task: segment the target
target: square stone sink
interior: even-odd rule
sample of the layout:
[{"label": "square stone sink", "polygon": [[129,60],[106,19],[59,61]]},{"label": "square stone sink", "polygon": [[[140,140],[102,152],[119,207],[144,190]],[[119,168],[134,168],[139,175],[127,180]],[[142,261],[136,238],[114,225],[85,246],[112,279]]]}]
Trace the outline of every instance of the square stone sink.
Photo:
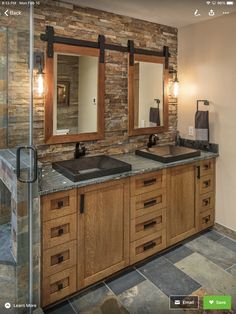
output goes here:
[{"label": "square stone sink", "polygon": [[183,160],[189,158],[200,156],[201,152],[200,150],[197,150],[185,147],[172,145],[167,145],[163,146],[158,146],[135,151],[135,154],[143,157],[147,158],[164,163],[168,163]]},{"label": "square stone sink", "polygon": [[52,168],[56,170],[72,181],[75,182],[83,180],[91,179],[95,178],[129,171],[132,169],[131,165],[127,163],[106,155],[98,155],[100,156],[82,157],[78,159],[56,162],[52,163]]}]

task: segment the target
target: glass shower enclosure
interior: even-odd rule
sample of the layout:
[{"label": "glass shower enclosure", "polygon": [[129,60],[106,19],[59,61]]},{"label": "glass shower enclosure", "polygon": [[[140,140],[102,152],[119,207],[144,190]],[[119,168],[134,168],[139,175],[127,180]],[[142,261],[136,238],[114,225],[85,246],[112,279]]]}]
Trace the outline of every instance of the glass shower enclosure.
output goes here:
[{"label": "glass shower enclosure", "polygon": [[[0,21],[0,313],[31,313],[38,306],[40,297],[39,292],[39,255],[40,249],[39,230],[40,226],[37,184],[37,153],[33,145],[33,77],[34,73],[33,42],[33,7],[26,5],[22,6],[12,5],[10,1],[0,7],[1,16]],[[20,16],[13,13],[21,10]]]}]

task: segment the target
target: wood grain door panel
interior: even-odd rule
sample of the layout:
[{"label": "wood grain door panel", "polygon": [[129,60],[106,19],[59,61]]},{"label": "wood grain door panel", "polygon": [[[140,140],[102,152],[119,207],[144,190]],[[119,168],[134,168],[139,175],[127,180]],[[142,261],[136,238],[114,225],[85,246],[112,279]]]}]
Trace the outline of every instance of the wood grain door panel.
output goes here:
[{"label": "wood grain door panel", "polygon": [[98,186],[97,190],[88,191],[84,193],[84,213],[79,215],[79,227],[80,231],[78,256],[80,284],[82,285],[89,284],[107,276],[113,272],[123,268],[129,263],[128,249],[129,247],[129,212],[127,207],[129,190],[126,191],[124,181],[111,184],[106,184]]},{"label": "wood grain door panel", "polygon": [[191,164],[186,166],[181,166],[169,169],[168,174],[168,214],[167,218],[168,224],[168,244],[173,244],[192,234],[196,232],[197,225],[196,208],[196,202],[195,198],[196,190],[196,173],[195,164]]}]

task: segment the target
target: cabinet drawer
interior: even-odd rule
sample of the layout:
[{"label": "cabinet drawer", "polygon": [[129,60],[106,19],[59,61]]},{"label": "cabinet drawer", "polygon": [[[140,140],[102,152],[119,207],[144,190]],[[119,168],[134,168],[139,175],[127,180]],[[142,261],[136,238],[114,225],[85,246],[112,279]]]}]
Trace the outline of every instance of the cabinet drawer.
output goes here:
[{"label": "cabinet drawer", "polygon": [[76,190],[74,189],[72,190],[71,190],[50,194],[42,197],[41,199],[42,205],[42,209],[43,221],[46,221],[64,216],[76,212],[77,200],[76,202],[77,198]]},{"label": "cabinet drawer", "polygon": [[211,226],[214,224],[214,210],[209,210],[201,214],[200,215],[200,230],[202,230]]},{"label": "cabinet drawer", "polygon": [[142,175],[135,176],[131,178],[131,195],[137,195],[148,192],[165,187],[166,185],[166,174],[165,176],[166,170],[162,170],[160,171],[146,174]]},{"label": "cabinet drawer", "polygon": [[45,306],[63,298],[75,292],[77,288],[76,285],[76,266],[71,268],[55,274],[46,278],[45,277],[43,281],[42,292],[42,300],[43,306]]},{"label": "cabinet drawer", "polygon": [[76,239],[76,214],[72,214],[74,215],[69,215],[46,222],[43,225],[43,248],[44,250],[69,241]]},{"label": "cabinet drawer", "polygon": [[212,209],[213,209],[215,205],[214,206],[215,202],[214,194],[215,193],[211,192],[206,194],[200,195],[199,200],[199,207],[200,213],[201,213],[207,210]]},{"label": "cabinet drawer", "polygon": [[166,211],[165,209],[161,209],[159,210],[154,212],[146,215],[141,216],[131,220],[131,241],[134,241],[142,238],[146,236],[151,235],[164,228],[165,228],[166,222]]},{"label": "cabinet drawer", "polygon": [[200,163],[200,170],[201,176],[212,174],[213,174],[214,170],[214,159],[209,159],[211,160],[202,160]]},{"label": "cabinet drawer", "polygon": [[133,264],[152,255],[153,254],[158,252],[166,247],[166,229],[162,229],[162,230],[155,233],[155,235],[150,235],[146,237],[136,241],[132,242],[130,246],[130,258],[131,264]]},{"label": "cabinet drawer", "polygon": [[131,217],[132,219],[152,212],[160,209],[166,207],[166,193],[165,189],[160,189],[153,191],[143,194],[136,196],[131,197]]},{"label": "cabinet drawer", "polygon": [[200,194],[204,194],[206,193],[213,192],[214,190],[214,182],[213,175],[208,175],[201,177],[200,182]]},{"label": "cabinet drawer", "polygon": [[76,256],[77,248],[76,243],[77,243],[74,239],[74,241],[59,245],[50,249],[44,251],[43,254],[43,276],[46,277],[56,273],[72,267],[72,266],[76,265]]}]

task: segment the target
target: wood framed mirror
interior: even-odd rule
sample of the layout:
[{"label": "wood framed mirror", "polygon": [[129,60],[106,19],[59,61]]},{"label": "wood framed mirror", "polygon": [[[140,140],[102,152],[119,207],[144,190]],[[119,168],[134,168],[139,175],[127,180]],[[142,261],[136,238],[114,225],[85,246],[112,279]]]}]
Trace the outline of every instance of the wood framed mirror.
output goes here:
[{"label": "wood framed mirror", "polygon": [[105,73],[104,62],[99,62],[100,49],[93,48],[54,43],[53,58],[47,56],[45,64],[45,84],[46,88],[45,103],[45,143],[49,144],[54,143],[64,143],[95,140],[104,138],[104,91]]},{"label": "wood framed mirror", "polygon": [[131,55],[129,53],[129,58],[128,62],[129,66],[128,71],[128,107],[129,115],[128,119],[129,121],[128,132],[129,136],[148,134],[164,132],[168,130],[168,87],[169,73],[165,66],[165,57],[140,54],[134,54],[133,57],[134,62],[130,62]]}]

